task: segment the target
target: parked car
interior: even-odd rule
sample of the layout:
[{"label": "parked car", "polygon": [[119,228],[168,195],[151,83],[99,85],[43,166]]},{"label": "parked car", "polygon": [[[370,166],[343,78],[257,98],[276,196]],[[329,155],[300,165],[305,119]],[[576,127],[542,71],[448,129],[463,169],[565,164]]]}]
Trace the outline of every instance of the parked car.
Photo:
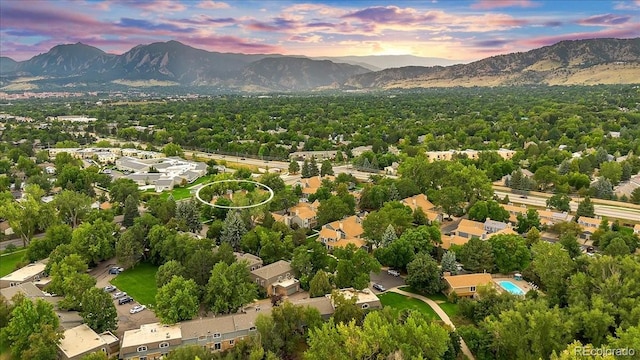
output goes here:
[{"label": "parked car", "polygon": [[113,267],[109,269],[109,274],[113,274],[116,275],[124,271],[124,268],[118,267]]},{"label": "parked car", "polygon": [[107,285],[109,286],[106,286],[102,289],[106,292],[112,292],[116,290],[116,287],[112,285]]},{"label": "parked car", "polygon": [[136,305],[130,310],[130,314],[135,314],[144,310],[147,307],[144,305]]},{"label": "parked car", "polygon": [[124,297],[128,295],[127,294],[126,292],[115,292],[117,293],[113,294],[113,298],[115,299],[119,299]]},{"label": "parked car", "polygon": [[134,299],[133,298],[129,296],[125,296],[125,297],[119,299],[118,304],[121,305],[129,303],[134,301]]},{"label": "parked car", "polygon": [[386,291],[386,289],[383,285],[376,283],[374,283],[373,286],[373,288],[377,290],[382,292]]},{"label": "parked car", "polygon": [[400,275],[399,271],[391,269],[390,268],[387,272],[388,274],[396,277],[400,276]]}]

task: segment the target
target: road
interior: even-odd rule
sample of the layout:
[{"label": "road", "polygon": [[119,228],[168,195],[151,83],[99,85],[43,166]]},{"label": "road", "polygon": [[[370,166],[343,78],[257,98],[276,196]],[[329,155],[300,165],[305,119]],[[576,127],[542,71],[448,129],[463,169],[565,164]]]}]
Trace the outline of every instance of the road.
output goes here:
[{"label": "road", "polygon": [[[605,216],[609,218],[624,220],[629,221],[640,222],[640,209],[614,206],[594,203],[594,211],[597,216]],[[517,204],[522,204],[545,208],[546,206],[546,198],[537,196],[529,195],[525,198],[520,197],[519,195],[502,191],[495,191],[495,193],[498,197],[503,198],[508,194],[510,202]],[[576,212],[579,203],[573,199],[570,203],[571,211]]]}]

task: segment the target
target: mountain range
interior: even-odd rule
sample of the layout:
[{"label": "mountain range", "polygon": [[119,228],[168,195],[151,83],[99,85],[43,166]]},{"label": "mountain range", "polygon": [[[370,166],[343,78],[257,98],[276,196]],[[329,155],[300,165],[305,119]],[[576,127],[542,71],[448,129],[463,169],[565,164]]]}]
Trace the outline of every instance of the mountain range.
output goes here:
[{"label": "mountain range", "polygon": [[[558,85],[613,83],[640,83],[640,38],[628,39],[597,39],[566,41],[525,52],[495,56],[466,64],[453,60],[404,56],[388,56],[313,58],[267,54],[252,55],[212,52],[191,47],[176,41],[139,45],[121,55],[108,54],[97,48],[80,43],[55,46],[46,53],[35,56],[29,60],[17,62],[7,57],[0,57],[0,90],[8,91],[15,90],[70,88],[87,88],[98,89],[105,86],[125,86],[132,87],[149,86],[214,87],[221,90],[258,91],[305,91],[323,89],[376,89],[465,86]],[[418,64],[430,66],[403,66],[408,64]],[[383,68],[395,64],[397,68]]]}]

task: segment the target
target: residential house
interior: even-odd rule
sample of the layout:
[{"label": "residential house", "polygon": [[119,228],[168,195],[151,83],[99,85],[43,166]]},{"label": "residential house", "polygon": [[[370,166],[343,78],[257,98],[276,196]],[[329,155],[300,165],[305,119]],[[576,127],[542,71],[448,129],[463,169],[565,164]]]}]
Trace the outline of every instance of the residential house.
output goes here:
[{"label": "residential house", "polygon": [[252,254],[246,253],[234,252],[235,257],[238,262],[245,261],[247,262],[247,266],[250,271],[252,271],[262,267],[263,266],[263,262],[261,258]]},{"label": "residential house", "polygon": [[470,239],[468,238],[455,235],[451,234],[453,235],[447,236],[442,236],[441,241],[442,239],[442,243],[441,247],[446,250],[451,249],[449,248],[453,245],[457,245],[461,246],[467,243]]},{"label": "residential house", "polygon": [[321,317],[325,320],[327,320],[334,314],[335,310],[333,303],[329,295],[324,297],[310,298],[301,299],[294,302],[295,305],[300,306],[308,306],[317,309],[320,313]]},{"label": "residential house", "polygon": [[[347,288],[345,289],[340,289],[339,292],[346,300],[356,297],[356,305],[364,309],[370,310],[375,309],[381,309],[382,305],[378,297],[369,289],[357,290],[353,288]],[[332,295],[328,293],[327,297],[332,297]]]},{"label": "residential house", "polygon": [[159,178],[155,183],[155,192],[158,192],[169,191],[173,190],[175,184],[175,180],[172,178]]},{"label": "residential house", "polygon": [[639,235],[640,237],[640,224],[635,224],[633,230],[634,228],[634,234]]},{"label": "residential house", "polygon": [[181,326],[183,346],[195,345],[203,347],[212,351],[224,351],[234,347],[236,343],[250,336],[255,336],[257,333],[257,328],[255,322],[259,314],[264,313],[268,314],[270,310],[260,310],[244,313],[236,314],[212,318],[207,318],[183,322]]},{"label": "residential house", "polygon": [[321,161],[327,159],[331,160],[335,159],[337,152],[336,150],[330,150],[326,151],[300,151],[294,152],[289,155],[289,159],[294,159],[309,160],[314,157],[316,160]]},{"label": "residential house", "polygon": [[30,264],[11,273],[1,278],[0,279],[0,289],[8,287],[12,287],[27,282],[32,282],[40,280],[41,277],[44,277],[44,272],[46,265],[46,261],[42,261],[44,262],[39,262]]},{"label": "residential house", "polygon": [[390,166],[384,167],[384,171],[387,175],[391,175],[396,176],[399,167],[399,163],[395,162],[393,162]]},{"label": "residential house", "polygon": [[582,233],[580,236],[582,239],[589,240],[593,234],[598,229],[601,224],[602,220],[583,216],[578,218],[578,223],[582,229]]},{"label": "residential house", "polygon": [[526,215],[528,208],[524,205],[520,206],[516,206],[511,204],[501,204],[501,207],[509,212],[509,220],[512,224],[516,224],[517,222],[517,216],[520,215]]},{"label": "residential house", "polygon": [[14,232],[9,223],[9,221],[3,221],[1,222],[0,223],[0,232],[6,236],[10,236],[14,234]]},{"label": "residential house", "polygon": [[111,163],[112,164],[118,159],[117,155],[111,152],[107,152],[101,151],[103,152],[97,152],[94,154],[97,158],[97,161],[102,164],[107,164]]},{"label": "residential house", "polygon": [[349,243],[353,244],[358,248],[366,247],[366,241],[360,237],[364,232],[362,225],[362,218],[357,215],[353,215],[343,219],[332,222],[323,226],[319,234],[318,240],[325,244],[329,250],[339,247],[346,247]]},{"label": "residential house", "polygon": [[574,217],[567,212],[556,212],[548,210],[537,210],[540,219],[541,225],[550,226],[563,222],[571,222]]},{"label": "residential house", "polygon": [[372,146],[370,145],[366,145],[368,146],[360,146],[356,147],[351,150],[351,153],[354,158],[359,156],[368,151],[372,151]]},{"label": "residential house", "polygon": [[285,223],[288,227],[294,224],[301,228],[311,229],[317,226],[317,210],[320,202],[317,200],[312,203],[305,202],[301,202],[288,209],[284,215],[273,214],[275,220]]},{"label": "residential house", "polygon": [[502,157],[505,160],[510,160],[515,154],[515,152],[516,151],[507,149],[501,148],[498,150],[497,151],[498,155]]},{"label": "residential house", "polygon": [[259,286],[263,287],[266,291],[268,295],[275,294],[286,295],[290,295],[300,290],[299,281],[294,276],[294,272],[289,262],[282,260],[277,261],[277,262],[257,268],[251,272],[251,278]]},{"label": "residential house", "polygon": [[155,360],[165,356],[170,352],[182,344],[182,333],[180,324],[172,325],[163,325],[159,323],[142,324],[139,329],[129,330],[124,332],[120,346],[119,359],[128,360]]},{"label": "residential house", "polygon": [[[474,237],[477,237],[482,240],[487,240],[493,236],[503,234],[505,235],[516,234],[509,224],[489,219],[486,219],[484,223],[466,219],[462,219],[457,228],[451,233],[455,236],[469,240]],[[455,238],[457,244],[462,244],[463,240]]]},{"label": "residential house", "polygon": [[[300,179],[294,186],[297,185],[301,186],[302,190],[303,198],[307,198],[311,195],[316,193],[318,189],[322,186],[322,182],[323,178],[317,175],[313,177]],[[324,178],[332,181],[336,180],[334,176],[325,176]]]},{"label": "residential house", "polygon": [[119,339],[109,331],[98,334],[85,324],[66,330],[63,338],[58,345],[58,358],[64,360],[78,360],[88,354],[96,352],[104,352],[109,357],[117,354],[119,346]]},{"label": "residential house", "polygon": [[421,208],[424,213],[429,221],[430,222],[437,221],[442,222],[443,218],[441,213],[437,211],[435,205],[431,203],[428,199],[426,195],[422,194],[418,194],[411,197],[406,198],[401,200],[402,204],[409,207],[414,211],[418,208]]},{"label": "residential house", "polygon": [[32,282],[26,282],[11,287],[7,287],[0,289],[0,295],[9,300],[19,293],[29,299],[45,298],[46,294]]},{"label": "residential house", "polygon": [[493,283],[491,274],[485,273],[480,274],[449,275],[444,276],[444,280],[446,284],[446,289],[442,292],[447,296],[454,292],[460,297],[475,297],[477,293],[477,288],[481,286],[491,285]]}]

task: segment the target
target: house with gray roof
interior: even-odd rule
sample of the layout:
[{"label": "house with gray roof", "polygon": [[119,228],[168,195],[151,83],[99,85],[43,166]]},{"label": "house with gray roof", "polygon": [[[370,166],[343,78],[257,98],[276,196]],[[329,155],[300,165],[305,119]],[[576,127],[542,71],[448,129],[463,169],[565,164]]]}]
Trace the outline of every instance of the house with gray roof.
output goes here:
[{"label": "house with gray roof", "polygon": [[268,295],[275,294],[286,295],[290,295],[300,290],[299,281],[294,278],[294,272],[289,262],[282,260],[276,262],[251,271],[251,278],[259,286],[265,289]]}]

